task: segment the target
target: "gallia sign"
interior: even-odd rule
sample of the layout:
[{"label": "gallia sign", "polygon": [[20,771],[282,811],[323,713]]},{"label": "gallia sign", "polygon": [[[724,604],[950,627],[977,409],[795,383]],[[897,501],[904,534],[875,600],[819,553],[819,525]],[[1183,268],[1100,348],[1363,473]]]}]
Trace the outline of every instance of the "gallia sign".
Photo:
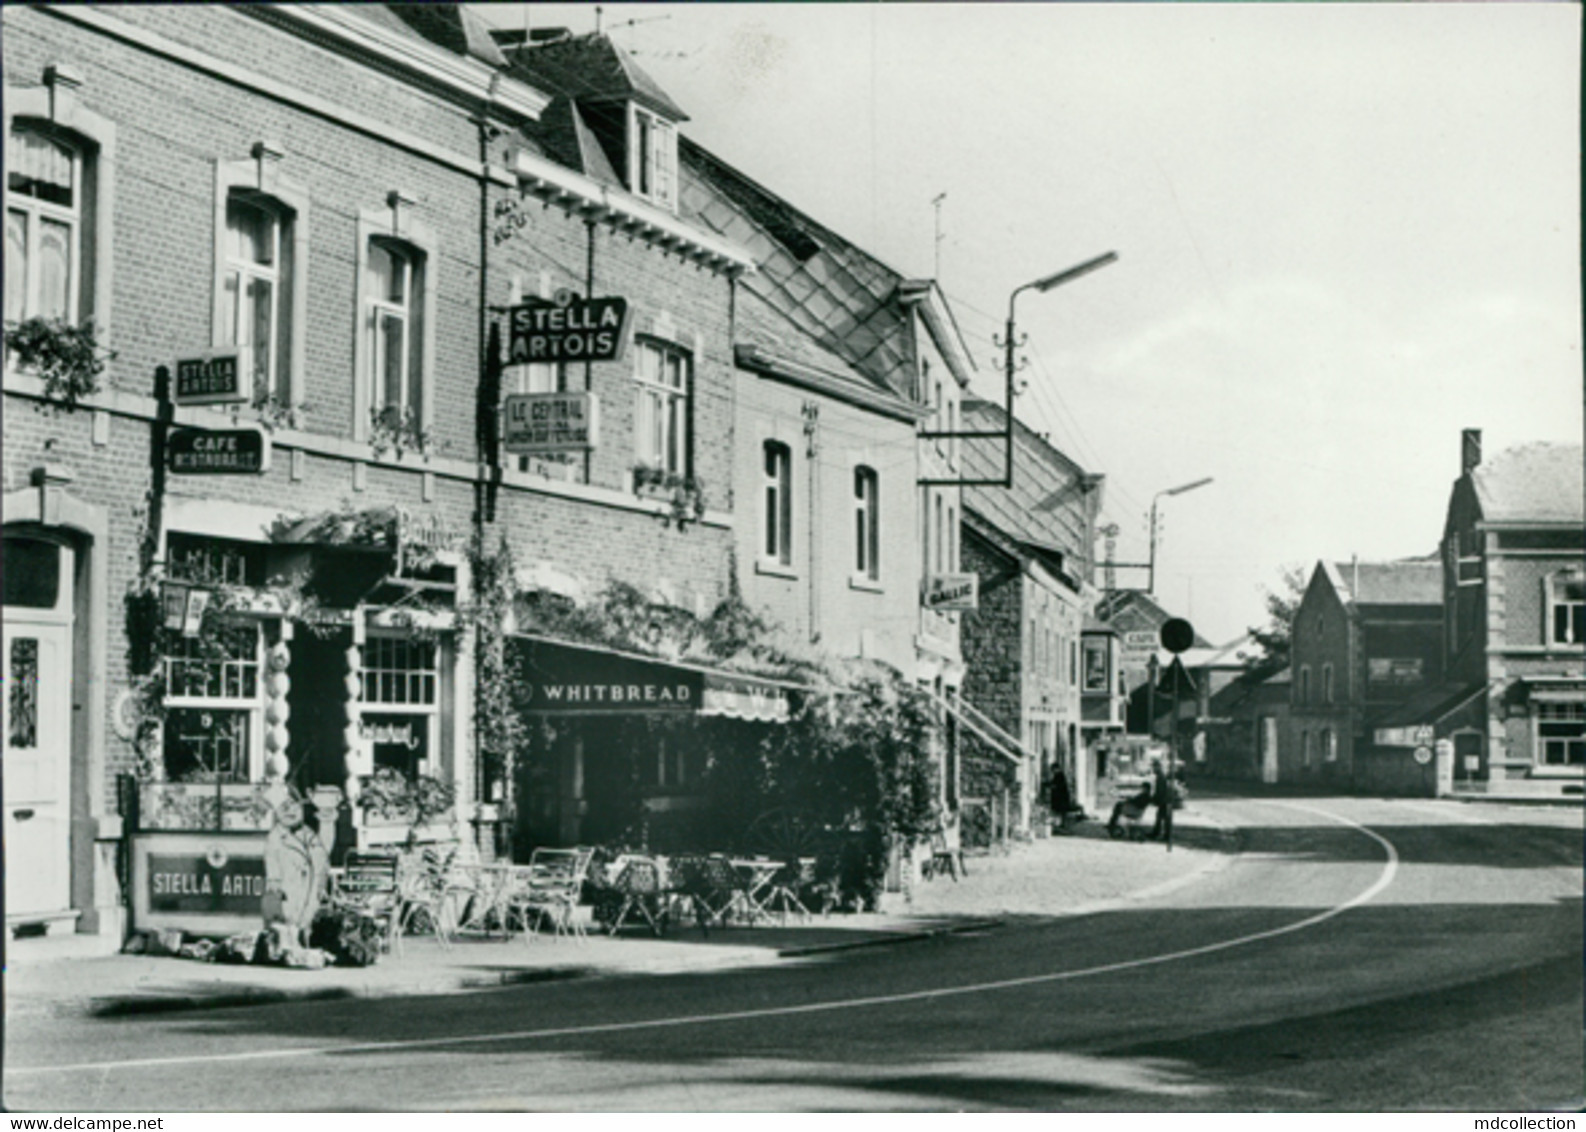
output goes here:
[{"label": "gallia sign", "polygon": [[935,575],[928,577],[925,582],[922,598],[923,604],[928,608],[938,610],[974,610],[978,608],[978,575],[970,573]]}]

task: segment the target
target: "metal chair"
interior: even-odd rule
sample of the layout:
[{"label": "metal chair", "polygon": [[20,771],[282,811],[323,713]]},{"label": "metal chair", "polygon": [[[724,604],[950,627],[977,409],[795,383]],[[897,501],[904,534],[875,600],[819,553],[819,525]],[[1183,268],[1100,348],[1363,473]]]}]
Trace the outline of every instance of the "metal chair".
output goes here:
[{"label": "metal chair", "polygon": [[347,855],[343,870],[336,880],[332,899],[333,907],[351,912],[376,924],[386,952],[401,952],[402,902],[400,879],[400,860],[396,855],[351,851]]},{"label": "metal chair", "polygon": [[535,849],[528,866],[512,870],[501,906],[508,917],[517,917],[524,924],[526,940],[537,934],[536,925],[542,920],[550,922],[556,936],[570,935],[580,939],[586,937],[584,927],[575,914],[593,855],[593,848],[559,849]]},{"label": "metal chair", "polygon": [[654,858],[634,857],[627,860],[611,885],[622,898],[608,928],[608,933],[614,935],[624,926],[630,914],[635,913],[649,925],[654,935],[660,936],[664,929],[665,910],[661,905],[663,890],[659,863]]}]

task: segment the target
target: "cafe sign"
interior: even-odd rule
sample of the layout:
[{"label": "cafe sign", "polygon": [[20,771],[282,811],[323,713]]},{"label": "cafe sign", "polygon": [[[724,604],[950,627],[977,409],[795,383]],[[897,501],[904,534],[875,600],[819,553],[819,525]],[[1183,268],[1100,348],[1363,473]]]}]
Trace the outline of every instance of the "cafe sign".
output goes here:
[{"label": "cafe sign", "polygon": [[268,435],[258,426],[230,429],[179,428],[172,431],[167,440],[167,462],[170,472],[184,474],[262,474],[270,469],[271,445]]},{"label": "cafe sign", "polygon": [[512,394],[506,398],[503,446],[508,453],[524,455],[539,455],[586,452],[598,446],[599,406],[596,394],[588,391]]},{"label": "cafe sign", "polygon": [[629,308],[626,299],[620,297],[580,298],[564,288],[551,300],[533,300],[509,309],[508,364],[567,361],[607,361],[619,358],[623,348]]},{"label": "cafe sign", "polygon": [[248,356],[250,352],[244,346],[207,351],[196,357],[176,360],[173,398],[176,405],[245,404],[252,400],[253,371]]},{"label": "cafe sign", "polygon": [[971,573],[935,575],[928,577],[924,584],[922,599],[924,607],[935,610],[974,610],[978,608],[978,575]]},{"label": "cafe sign", "polygon": [[1431,744],[1434,740],[1434,728],[1430,725],[1411,726],[1374,729],[1374,742],[1376,746],[1414,748]]}]

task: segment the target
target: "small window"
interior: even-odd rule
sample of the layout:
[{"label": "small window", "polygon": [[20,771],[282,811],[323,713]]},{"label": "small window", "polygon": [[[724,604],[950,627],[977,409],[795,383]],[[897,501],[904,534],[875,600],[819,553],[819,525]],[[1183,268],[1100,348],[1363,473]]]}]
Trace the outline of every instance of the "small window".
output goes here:
[{"label": "small window", "polygon": [[635,105],[632,116],[632,149],[629,184],[634,194],[669,210],[675,210],[677,201],[676,186],[677,144],[675,127],[672,122]]},{"label": "small window", "polygon": [[1301,746],[1302,766],[1308,768],[1312,765],[1313,757],[1313,733],[1307,730],[1301,732]]},{"label": "small window", "polygon": [[1558,574],[1548,579],[1549,643],[1575,645],[1586,643],[1586,579],[1574,574]]},{"label": "small window", "polygon": [[1300,666],[1296,687],[1296,701],[1301,704],[1308,704],[1310,700],[1310,666]]},{"label": "small window", "polygon": [[945,553],[946,531],[944,513],[944,501],[942,496],[938,494],[934,498],[934,528],[935,532],[934,547],[934,567],[937,574],[945,573]]},{"label": "small window", "polygon": [[639,463],[682,477],[691,471],[691,439],[690,416],[691,362],[689,355],[669,345],[652,341],[638,341],[636,345],[636,456]]},{"label": "small window", "polygon": [[861,466],[854,471],[855,558],[856,574],[873,581],[879,580],[879,484],[877,472],[872,468]]},{"label": "small window", "polygon": [[6,155],[7,183],[5,318],[8,323],[35,317],[76,321],[80,313],[79,294],[82,272],[83,163],[80,149],[42,127],[17,123],[8,132]]},{"label": "small window", "polygon": [[784,566],[790,566],[792,561],[792,546],[791,451],[788,445],[777,441],[766,441],[763,447],[764,503],[762,519],[763,533],[762,552],[765,560]]},{"label": "small window", "polygon": [[1323,757],[1325,762],[1332,763],[1337,761],[1337,739],[1336,734],[1332,729],[1327,729],[1322,732],[1322,741]]},{"label": "small window", "polygon": [[1334,666],[1330,663],[1322,665],[1321,676],[1322,686],[1321,690],[1323,702],[1329,704],[1334,703]]},{"label": "small window", "polygon": [[58,544],[42,540],[6,537],[3,542],[3,559],[0,563],[0,583],[3,587],[4,606],[52,610],[58,603],[61,589],[60,564],[62,549]]}]

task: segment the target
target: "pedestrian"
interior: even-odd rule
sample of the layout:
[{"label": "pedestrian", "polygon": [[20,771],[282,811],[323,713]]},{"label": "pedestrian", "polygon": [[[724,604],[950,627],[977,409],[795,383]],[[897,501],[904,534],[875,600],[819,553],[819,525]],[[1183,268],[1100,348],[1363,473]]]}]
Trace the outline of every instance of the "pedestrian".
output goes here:
[{"label": "pedestrian", "polygon": [[1074,802],[1066,773],[1060,762],[1052,766],[1050,788],[1050,810],[1057,823],[1057,832],[1067,832],[1070,816],[1074,809]]},{"label": "pedestrian", "polygon": [[1163,836],[1171,846],[1172,821],[1175,798],[1175,791],[1173,783],[1166,771],[1161,759],[1155,757],[1152,761],[1152,801],[1156,807],[1156,814],[1150,836],[1153,840]]},{"label": "pedestrian", "polygon": [[1126,816],[1131,820],[1132,827],[1141,820],[1151,801],[1153,789],[1150,783],[1144,783],[1136,794],[1128,798],[1120,800],[1114,804],[1107,826],[1109,834],[1115,838],[1123,836],[1122,821]]}]

